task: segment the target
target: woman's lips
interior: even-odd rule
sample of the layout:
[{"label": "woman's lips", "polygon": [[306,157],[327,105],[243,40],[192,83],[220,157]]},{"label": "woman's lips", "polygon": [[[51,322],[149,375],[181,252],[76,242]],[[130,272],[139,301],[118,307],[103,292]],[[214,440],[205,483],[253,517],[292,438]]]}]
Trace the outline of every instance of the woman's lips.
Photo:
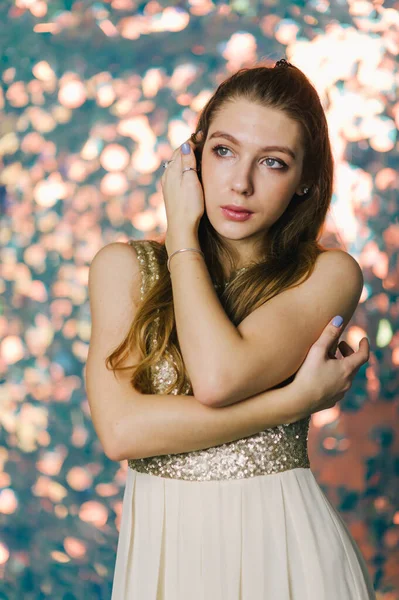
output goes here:
[{"label": "woman's lips", "polygon": [[246,212],[240,211],[234,211],[230,209],[221,207],[222,212],[226,218],[230,220],[239,221],[245,221],[249,219],[252,215],[253,213]]}]

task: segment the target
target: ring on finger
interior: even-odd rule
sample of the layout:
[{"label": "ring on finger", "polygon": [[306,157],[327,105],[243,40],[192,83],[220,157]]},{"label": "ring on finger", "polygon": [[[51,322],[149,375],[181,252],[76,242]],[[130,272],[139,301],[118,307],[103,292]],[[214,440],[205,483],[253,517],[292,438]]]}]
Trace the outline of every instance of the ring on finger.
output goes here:
[{"label": "ring on finger", "polygon": [[182,174],[187,171],[192,170],[196,172],[197,172],[197,169],[192,167],[186,167],[182,170]]}]

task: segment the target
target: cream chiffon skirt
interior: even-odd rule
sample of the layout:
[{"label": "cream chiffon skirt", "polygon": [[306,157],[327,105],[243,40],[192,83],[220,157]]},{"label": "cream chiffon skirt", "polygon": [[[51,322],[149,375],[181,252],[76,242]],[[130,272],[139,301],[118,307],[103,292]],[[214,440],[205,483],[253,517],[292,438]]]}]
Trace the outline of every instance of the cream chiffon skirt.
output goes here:
[{"label": "cream chiffon skirt", "polygon": [[235,480],[191,481],[165,478],[137,472],[128,467],[111,600],[365,600],[376,599],[363,557],[343,521],[317,483],[310,469],[298,468],[275,474]]}]

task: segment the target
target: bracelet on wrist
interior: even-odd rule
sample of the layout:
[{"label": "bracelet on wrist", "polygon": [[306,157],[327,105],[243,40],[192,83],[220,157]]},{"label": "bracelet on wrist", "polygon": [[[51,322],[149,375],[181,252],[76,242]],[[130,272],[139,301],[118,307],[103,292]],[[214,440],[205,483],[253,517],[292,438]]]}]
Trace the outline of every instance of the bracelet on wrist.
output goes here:
[{"label": "bracelet on wrist", "polygon": [[168,258],[167,265],[168,270],[170,273],[170,262],[172,257],[176,254],[180,252],[189,251],[194,251],[200,253],[204,258],[204,254],[201,250],[194,248],[182,248],[172,253],[170,257]]}]

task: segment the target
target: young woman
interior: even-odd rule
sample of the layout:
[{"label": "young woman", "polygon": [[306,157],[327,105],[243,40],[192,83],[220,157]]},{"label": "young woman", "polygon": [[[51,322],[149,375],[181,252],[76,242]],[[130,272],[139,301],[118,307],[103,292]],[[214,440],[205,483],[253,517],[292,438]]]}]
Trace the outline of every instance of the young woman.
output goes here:
[{"label": "young woman", "polygon": [[86,385],[94,426],[109,459],[129,460],[111,600],[368,600],[375,597],[365,562],[349,531],[316,482],[309,465],[307,439],[310,414],[335,405],[350,388],[353,377],[370,356],[367,338],[362,339],[357,352],[338,339],[356,309],[364,283],[360,267],[346,251],[325,249],[318,241],[332,197],[333,163],[325,115],[315,89],[301,71],[283,59],[272,68],[262,66],[241,70],[222,83],[203,110],[194,136],[174,152],[161,178],[167,216],[167,233],[164,242],[145,240],[110,243],[99,251],[90,265],[89,287],[92,316],[92,332],[86,371]]}]

